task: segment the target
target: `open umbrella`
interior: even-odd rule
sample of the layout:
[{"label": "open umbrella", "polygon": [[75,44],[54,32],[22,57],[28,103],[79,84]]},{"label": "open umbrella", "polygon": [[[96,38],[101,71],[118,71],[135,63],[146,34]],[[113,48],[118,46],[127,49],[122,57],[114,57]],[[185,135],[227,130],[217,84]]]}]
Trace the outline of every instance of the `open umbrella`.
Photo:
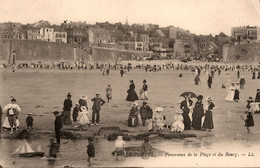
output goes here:
[{"label": "open umbrella", "polygon": [[196,94],[192,92],[184,92],[179,96],[184,97],[186,96],[184,95],[190,94],[191,96],[191,98],[197,98]]}]

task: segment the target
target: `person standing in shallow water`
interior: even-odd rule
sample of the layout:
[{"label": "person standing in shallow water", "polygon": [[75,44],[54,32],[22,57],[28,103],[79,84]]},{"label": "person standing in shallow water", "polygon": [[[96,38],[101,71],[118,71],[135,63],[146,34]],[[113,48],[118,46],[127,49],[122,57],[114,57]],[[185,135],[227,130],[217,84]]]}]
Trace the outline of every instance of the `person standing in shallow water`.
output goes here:
[{"label": "person standing in shallow water", "polygon": [[69,93],[68,92],[67,99],[64,100],[63,115],[64,119],[63,120],[63,124],[66,125],[70,125],[72,124],[71,117],[70,118],[71,114],[72,102],[71,98],[71,94]]},{"label": "person standing in shallow water", "polygon": [[192,119],[193,117],[192,121],[192,125],[193,129],[200,130],[201,128],[201,120],[204,115],[204,108],[202,102],[203,97],[204,96],[200,95],[196,98],[199,100],[195,103],[194,109],[193,107]]},{"label": "person standing in shallow water", "polygon": [[180,110],[181,108],[183,112],[182,115],[184,120],[183,120],[185,128],[183,129],[187,130],[190,130],[191,128],[191,120],[189,116],[190,109],[192,106],[193,102],[190,98],[190,95],[186,94],[188,95],[185,95],[185,100],[182,101],[180,105]]}]

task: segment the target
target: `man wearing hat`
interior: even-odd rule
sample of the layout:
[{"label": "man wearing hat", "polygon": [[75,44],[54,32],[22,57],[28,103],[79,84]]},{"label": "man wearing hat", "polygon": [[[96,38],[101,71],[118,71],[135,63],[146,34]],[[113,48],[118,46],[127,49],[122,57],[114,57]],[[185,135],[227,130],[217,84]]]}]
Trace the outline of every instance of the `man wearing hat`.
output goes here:
[{"label": "man wearing hat", "polygon": [[93,126],[95,122],[97,126],[98,125],[99,125],[100,118],[100,114],[101,106],[105,104],[105,101],[101,98],[98,96],[101,94],[97,93],[96,92],[96,97],[95,97],[90,101],[93,101],[92,111],[93,109],[92,116],[92,124]]},{"label": "man wearing hat", "polygon": [[63,113],[63,118],[64,116],[63,120],[63,124],[66,125],[70,125],[72,124],[71,117],[70,119],[72,104],[71,95],[69,92],[67,95],[67,99],[64,100]]},{"label": "man wearing hat", "polygon": [[60,118],[59,113],[60,112],[56,111],[52,113],[55,115],[55,123],[54,121],[55,125],[55,134],[57,143],[60,144],[60,129],[63,127],[61,117]]},{"label": "man wearing hat", "polygon": [[147,119],[152,119],[152,115],[153,113],[151,108],[147,105],[148,103],[147,102],[143,102],[143,104],[140,108],[140,112],[141,118],[143,125],[144,127]]},{"label": "man wearing hat", "polygon": [[13,128],[16,128],[17,130],[17,125],[18,127],[17,122],[18,116],[21,111],[21,109],[16,103],[15,105],[16,99],[12,97],[11,96],[12,100],[11,98],[11,103],[6,105],[4,108],[4,112],[8,113],[7,114],[8,121],[11,129],[11,135],[13,132]]}]

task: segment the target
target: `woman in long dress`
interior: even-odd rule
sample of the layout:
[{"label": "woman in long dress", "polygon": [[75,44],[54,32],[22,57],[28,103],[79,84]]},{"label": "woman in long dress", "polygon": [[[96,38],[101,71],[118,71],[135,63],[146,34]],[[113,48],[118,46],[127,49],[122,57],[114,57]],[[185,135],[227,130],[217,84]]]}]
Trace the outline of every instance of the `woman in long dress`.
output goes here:
[{"label": "woman in long dress", "polygon": [[232,84],[229,89],[229,92],[226,98],[227,101],[234,101],[235,90],[236,90],[235,84],[233,81]]},{"label": "woman in long dress", "polygon": [[213,119],[212,110],[215,106],[216,105],[212,102],[212,98],[210,97],[207,98],[208,105],[206,109],[207,109],[205,115],[204,123],[203,124],[202,129],[205,130],[207,129],[209,131],[214,128]]},{"label": "woman in long dress", "polygon": [[130,113],[128,119],[128,126],[130,127],[134,127],[138,126],[138,106],[137,102],[134,102],[133,105],[132,109],[131,107]]},{"label": "woman in long dress", "polygon": [[135,85],[133,81],[134,80],[130,80],[130,83],[129,88],[127,92],[128,94],[126,100],[129,101],[134,101],[139,100],[138,96],[135,90]]},{"label": "woman in long dress", "polygon": [[86,107],[84,106],[81,107],[81,112],[79,112],[78,116],[78,120],[80,125],[83,126],[87,124],[89,125],[90,123],[88,116],[87,117],[88,112]]},{"label": "woman in long dress", "polygon": [[239,84],[241,83],[237,82],[235,88],[234,97],[234,101],[238,102],[239,100],[240,88]]},{"label": "woman in long dress", "polygon": [[201,95],[199,95],[197,99],[199,100],[195,103],[195,104],[192,115],[192,125],[193,129],[200,130],[201,128],[201,120],[204,115],[204,108],[202,102],[203,96]]},{"label": "woman in long dress", "polygon": [[190,130],[191,128],[191,120],[189,115],[190,111],[190,109],[192,106],[193,101],[189,98],[189,95],[185,95],[185,100],[181,102],[180,106],[180,110],[181,108],[183,112],[182,115],[184,119],[185,130]]},{"label": "woman in long dress", "polygon": [[172,132],[176,132],[180,133],[183,132],[184,128],[183,118],[182,113],[183,111],[180,109],[176,110],[177,114],[175,115],[174,116],[174,120],[175,120],[173,124],[172,125],[171,130]]}]

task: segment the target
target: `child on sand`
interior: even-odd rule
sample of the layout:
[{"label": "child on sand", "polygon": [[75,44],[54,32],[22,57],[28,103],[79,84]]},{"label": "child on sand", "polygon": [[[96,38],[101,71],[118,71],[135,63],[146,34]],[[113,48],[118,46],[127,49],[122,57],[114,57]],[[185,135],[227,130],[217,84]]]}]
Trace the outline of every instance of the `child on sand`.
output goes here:
[{"label": "child on sand", "polygon": [[28,132],[30,132],[32,128],[33,124],[33,120],[32,113],[28,113],[27,115],[28,115],[26,119],[27,129]]},{"label": "child on sand", "polygon": [[57,143],[54,142],[56,141],[52,138],[51,140],[50,138],[50,143],[49,147],[50,147],[49,153],[49,157],[56,158],[57,158],[58,149],[59,147]]},{"label": "child on sand", "polygon": [[88,141],[89,143],[87,147],[88,161],[89,165],[91,166],[93,163],[93,159],[95,156],[95,148],[93,143],[93,139],[91,136],[89,139],[88,137]]},{"label": "child on sand", "polygon": [[118,157],[116,156],[121,155],[123,154],[125,157],[126,155],[125,146],[124,148],[125,144],[125,141],[124,141],[122,136],[119,135],[117,138],[117,140],[115,140],[115,145],[116,149],[115,152],[116,150],[115,155],[116,159],[118,159]]},{"label": "child on sand", "polygon": [[254,120],[251,112],[247,112],[247,118],[243,121],[245,121],[245,128],[246,126],[249,134],[250,132],[250,127],[253,127],[254,125]]}]

